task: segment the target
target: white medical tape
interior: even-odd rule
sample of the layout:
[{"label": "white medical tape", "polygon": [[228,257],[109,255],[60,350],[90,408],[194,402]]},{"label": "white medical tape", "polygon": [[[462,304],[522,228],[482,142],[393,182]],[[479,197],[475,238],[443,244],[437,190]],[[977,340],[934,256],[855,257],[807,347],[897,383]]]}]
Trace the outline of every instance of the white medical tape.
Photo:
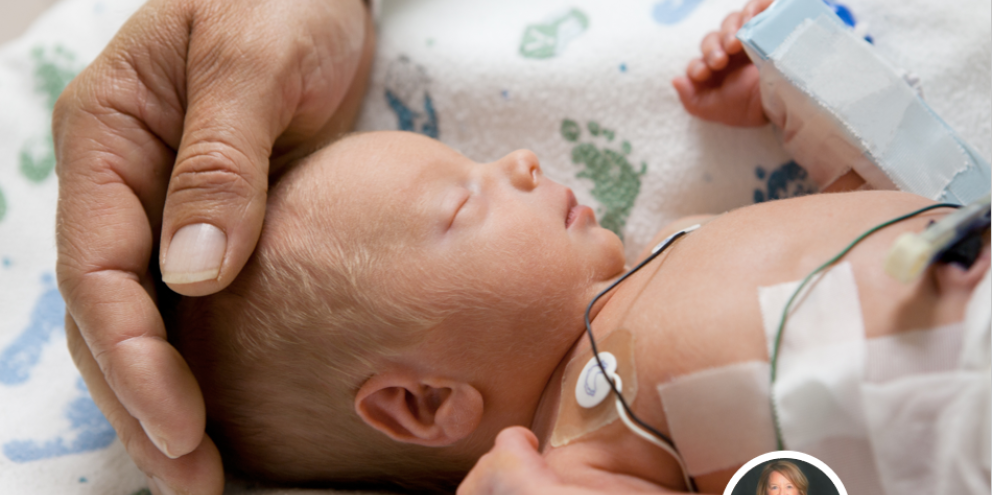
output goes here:
[{"label": "white medical tape", "polygon": [[897,189],[895,184],[865,156],[861,148],[852,144],[857,142],[856,138],[844,128],[837,125],[832,115],[823,111],[819,103],[790,83],[777,69],[774,65],[769,63],[764,66],[760,73],[762,103],[767,116],[780,132],[783,148],[809,173],[810,179],[822,189],[828,186],[852,169],[859,173],[869,187],[877,189]]},{"label": "white medical tape", "polygon": [[694,476],[738,466],[763,453],[776,450],[776,446],[769,392],[769,364],[761,361],[748,361],[681,376],[657,386],[672,439],[684,459],[687,471]]},{"label": "white medical tape", "polygon": [[[881,483],[887,493],[951,493],[937,490],[939,466],[947,462],[939,457],[963,450],[963,457],[971,459],[972,464],[981,453],[971,447],[976,436],[974,418],[969,418],[975,408],[972,404],[981,399],[978,392],[989,383],[987,373],[954,371],[950,372],[911,376],[879,384],[868,383],[863,386],[863,398],[869,434]],[[987,414],[988,406],[976,408]],[[987,483],[982,493],[990,493]]]},{"label": "white medical tape", "polygon": [[822,460],[829,465],[843,482],[848,494],[884,494],[875,463],[875,460],[869,439],[865,437],[859,438],[847,436],[843,437],[831,437],[803,446],[801,451]]},{"label": "white medical tape", "polygon": [[[813,98],[838,121],[835,127],[844,131],[830,133],[853,135],[856,139],[851,141],[871,157],[899,189],[916,193],[934,200],[946,199],[969,202],[987,193],[988,164],[974,155],[947,125],[932,112],[895,70],[874,54],[866,43],[826,17],[803,21],[770,55],[775,67],[791,82]],[[984,179],[976,189],[965,182],[975,182],[974,178]],[[871,183],[870,170],[857,170]]]},{"label": "white medical tape", "polygon": [[992,266],[986,271],[982,280],[973,291],[965,311],[965,334],[959,363],[962,368],[975,370],[988,369],[992,363],[992,301]]},{"label": "white medical tape", "polygon": [[[776,383],[771,387],[786,447],[818,457],[831,466],[843,480],[850,493],[989,493],[990,412],[992,408],[992,375],[990,371],[990,349],[968,350],[968,341],[989,347],[992,282],[983,282],[971,295],[965,322],[927,330],[911,331],[865,341],[856,284],[849,263],[840,263],[811,283],[794,303],[783,333]],[[769,349],[773,344],[784,306],[799,282],[758,289]]]},{"label": "white medical tape", "polygon": [[[776,380],[772,390],[784,444],[789,449],[802,451],[821,459],[832,467],[851,493],[879,493],[880,486],[864,422],[860,389],[863,378],[866,352],[864,327],[856,282],[850,262],[841,262],[812,280],[796,298],[785,324],[779,349]],[[799,281],[759,288],[759,296],[770,357],[786,303],[799,285]]]},{"label": "white medical tape", "polygon": [[867,342],[867,354],[865,374],[865,381],[871,383],[879,383],[911,375],[948,371],[957,368],[958,364],[964,330],[964,325],[958,322],[930,330],[920,330],[905,332],[889,336],[870,339]]},{"label": "white medical tape", "polygon": [[[785,447],[796,450],[830,437],[864,437],[864,429],[859,390],[864,373],[865,339],[857,288],[850,262],[842,262],[830,268],[812,280],[795,299],[782,334],[777,364],[777,378],[771,389]],[[758,291],[770,357],[786,303],[800,283],[791,282],[768,287],[760,287]]]},{"label": "white medical tape", "polygon": [[867,428],[881,484],[887,493],[968,493],[987,494],[992,490],[990,452],[992,448],[990,417],[992,410],[992,375],[990,371],[990,312],[992,308],[992,283],[987,272],[985,278],[973,292],[966,310],[965,321],[931,330],[907,332],[868,341],[868,358],[865,383],[862,387],[862,399],[865,411]]}]

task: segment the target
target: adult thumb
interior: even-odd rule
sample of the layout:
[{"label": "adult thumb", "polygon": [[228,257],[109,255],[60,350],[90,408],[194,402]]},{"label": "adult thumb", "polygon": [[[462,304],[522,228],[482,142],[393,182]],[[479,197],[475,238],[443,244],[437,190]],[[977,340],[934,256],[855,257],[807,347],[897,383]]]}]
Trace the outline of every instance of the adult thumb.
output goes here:
[{"label": "adult thumb", "polygon": [[266,98],[227,87],[225,92],[239,94],[238,98],[211,92],[191,99],[184,125],[184,131],[169,184],[163,217],[160,265],[163,280],[173,290],[186,296],[199,296],[214,293],[226,287],[238,274],[253,251],[260,235],[266,204],[270,152],[279,130],[273,128],[273,121],[282,120],[281,112],[261,102]]}]

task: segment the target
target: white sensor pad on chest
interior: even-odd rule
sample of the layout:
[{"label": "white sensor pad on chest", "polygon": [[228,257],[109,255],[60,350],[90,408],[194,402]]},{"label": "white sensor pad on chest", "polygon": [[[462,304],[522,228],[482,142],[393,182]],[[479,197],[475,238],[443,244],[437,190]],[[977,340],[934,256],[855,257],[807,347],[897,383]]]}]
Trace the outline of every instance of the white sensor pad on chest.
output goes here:
[{"label": "white sensor pad on chest", "polygon": [[[587,409],[597,406],[613,392],[594,355],[585,365],[575,386],[575,395],[577,403],[582,407]],[[617,371],[617,358],[610,352],[600,352],[599,357],[608,374],[612,376]]]},{"label": "white sensor pad on chest", "polygon": [[[563,372],[558,413],[550,442],[552,447],[560,447],[619,419],[613,393],[591,350],[587,349],[570,360]],[[610,377],[620,378],[615,383],[628,404],[633,404],[638,388],[634,359],[634,341],[631,333],[623,329],[617,329],[604,337],[598,345],[600,357]],[[621,379],[624,387],[620,388]]]}]

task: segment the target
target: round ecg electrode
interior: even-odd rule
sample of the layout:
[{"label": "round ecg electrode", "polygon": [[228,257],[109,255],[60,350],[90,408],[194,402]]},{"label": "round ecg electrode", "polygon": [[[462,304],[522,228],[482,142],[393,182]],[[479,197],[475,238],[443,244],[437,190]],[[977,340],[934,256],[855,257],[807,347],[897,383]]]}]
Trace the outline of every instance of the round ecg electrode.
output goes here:
[{"label": "round ecg electrode", "polygon": [[[576,385],[575,394],[578,404],[584,408],[592,408],[601,403],[611,392],[610,386],[597,363],[594,355],[583,368]],[[607,372],[611,375],[615,374],[617,367],[617,358],[609,352],[600,352],[599,356]]]}]

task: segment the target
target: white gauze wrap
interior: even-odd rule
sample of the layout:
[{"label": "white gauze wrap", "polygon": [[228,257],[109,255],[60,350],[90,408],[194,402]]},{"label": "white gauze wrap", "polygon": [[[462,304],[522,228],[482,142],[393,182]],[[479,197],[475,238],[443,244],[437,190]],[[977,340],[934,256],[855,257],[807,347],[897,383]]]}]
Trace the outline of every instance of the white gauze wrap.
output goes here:
[{"label": "white gauze wrap", "polygon": [[[851,493],[990,493],[990,380],[990,303],[989,273],[972,295],[964,323],[865,340],[857,287],[849,262],[831,268],[800,295],[787,319],[778,360],[778,377],[772,388],[785,447],[819,457],[836,471]],[[770,350],[787,300],[799,282],[759,288],[759,296]]]}]

